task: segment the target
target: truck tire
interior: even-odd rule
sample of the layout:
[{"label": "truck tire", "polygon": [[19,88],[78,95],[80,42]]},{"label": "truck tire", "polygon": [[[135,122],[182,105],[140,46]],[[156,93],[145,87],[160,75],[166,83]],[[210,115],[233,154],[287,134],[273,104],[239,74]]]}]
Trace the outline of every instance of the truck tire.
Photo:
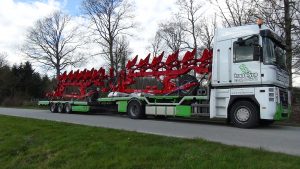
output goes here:
[{"label": "truck tire", "polygon": [[58,103],[57,106],[57,112],[60,113],[64,113],[64,104],[62,103]]},{"label": "truck tire", "polygon": [[132,100],[130,101],[129,102],[129,103],[127,107],[127,111],[128,115],[131,119],[140,119],[145,117],[145,111],[144,107],[140,101],[136,100]]},{"label": "truck tire", "polygon": [[69,113],[67,114],[72,113],[72,107],[70,103],[66,103],[65,106],[65,113]]},{"label": "truck tire", "polygon": [[49,108],[49,109],[52,113],[56,113],[57,111],[57,104],[53,103],[50,103]]},{"label": "truck tire", "polygon": [[240,128],[251,128],[256,127],[259,123],[259,112],[257,106],[253,103],[249,101],[239,101],[235,103],[234,104],[230,111],[230,119],[233,125]]},{"label": "truck tire", "polygon": [[[188,83],[197,82],[198,82],[195,76],[189,75],[190,74],[186,74],[179,77],[179,86],[182,86]],[[198,86],[194,86],[189,89],[185,90],[180,90],[179,95],[183,96],[196,95],[196,93]]]}]

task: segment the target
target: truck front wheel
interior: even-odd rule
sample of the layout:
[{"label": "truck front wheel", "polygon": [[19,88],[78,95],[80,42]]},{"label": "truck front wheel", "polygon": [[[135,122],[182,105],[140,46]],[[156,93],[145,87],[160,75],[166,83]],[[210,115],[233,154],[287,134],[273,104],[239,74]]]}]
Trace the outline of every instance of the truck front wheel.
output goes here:
[{"label": "truck front wheel", "polygon": [[144,106],[137,100],[131,100],[128,105],[127,108],[127,112],[129,117],[133,119],[139,119],[144,117],[145,115]]},{"label": "truck front wheel", "polygon": [[233,125],[240,128],[251,128],[256,127],[259,123],[259,115],[257,106],[253,103],[249,101],[239,101],[235,103],[234,104],[230,111],[230,119]]}]

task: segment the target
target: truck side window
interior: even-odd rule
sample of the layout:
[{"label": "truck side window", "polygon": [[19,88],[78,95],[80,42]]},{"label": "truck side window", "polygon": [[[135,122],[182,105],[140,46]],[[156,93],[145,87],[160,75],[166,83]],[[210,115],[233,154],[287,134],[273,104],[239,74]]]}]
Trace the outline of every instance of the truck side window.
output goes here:
[{"label": "truck side window", "polygon": [[253,61],[254,59],[253,55],[254,53],[254,43],[257,39],[257,37],[255,36],[249,38],[244,40],[240,39],[239,40],[234,42],[233,47],[234,62],[238,62]]}]

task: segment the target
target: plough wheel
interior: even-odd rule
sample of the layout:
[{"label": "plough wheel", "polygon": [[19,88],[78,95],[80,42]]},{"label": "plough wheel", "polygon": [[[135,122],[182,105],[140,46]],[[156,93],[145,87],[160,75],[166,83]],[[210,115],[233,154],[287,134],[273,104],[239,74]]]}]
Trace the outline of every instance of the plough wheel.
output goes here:
[{"label": "plough wheel", "polygon": [[[190,75],[186,74],[187,75],[183,75],[179,77],[179,86],[182,86],[189,83],[198,82],[195,76]],[[191,88],[183,90],[182,88],[179,92],[179,95],[183,96],[196,95],[197,90],[198,86],[192,86]]]}]

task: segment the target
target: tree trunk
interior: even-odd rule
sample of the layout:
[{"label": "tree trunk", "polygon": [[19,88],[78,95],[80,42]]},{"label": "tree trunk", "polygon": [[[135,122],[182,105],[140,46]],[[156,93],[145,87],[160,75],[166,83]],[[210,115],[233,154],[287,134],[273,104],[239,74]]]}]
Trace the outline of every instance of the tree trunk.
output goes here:
[{"label": "tree trunk", "polygon": [[286,53],[286,57],[287,67],[289,75],[289,87],[291,90],[292,86],[292,47],[291,30],[291,22],[292,22],[290,14],[290,1],[288,0],[284,0],[284,9],[285,15],[284,13],[285,21],[285,33]]},{"label": "tree trunk", "polygon": [[59,81],[60,71],[60,67],[58,66],[56,66],[56,74],[57,84]]},{"label": "tree trunk", "polygon": [[109,50],[110,64],[111,68],[114,68],[114,62],[113,49],[113,42],[111,41],[109,45]]},{"label": "tree trunk", "polygon": [[[122,56],[121,65],[121,69],[124,70],[125,70],[126,66],[126,58],[125,57],[127,56]],[[158,55],[153,55],[156,56]]]},{"label": "tree trunk", "polygon": [[[195,57],[197,60],[198,58],[198,53],[197,49],[198,51],[197,47],[198,49],[197,45],[197,41],[195,33],[195,24],[194,19],[193,17],[192,26],[192,31],[193,35],[192,33],[194,44],[194,49],[196,50]],[[196,71],[194,71],[194,75],[196,78]]]}]

